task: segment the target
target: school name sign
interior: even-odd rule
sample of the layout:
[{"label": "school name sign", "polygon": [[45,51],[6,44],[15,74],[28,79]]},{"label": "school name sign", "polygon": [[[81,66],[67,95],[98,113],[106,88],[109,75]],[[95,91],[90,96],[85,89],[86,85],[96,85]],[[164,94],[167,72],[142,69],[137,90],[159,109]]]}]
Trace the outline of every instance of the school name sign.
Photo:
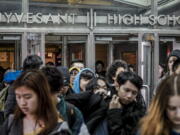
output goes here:
[{"label": "school name sign", "polygon": [[121,25],[126,26],[140,26],[147,25],[154,26],[152,25],[165,26],[179,26],[180,24],[180,16],[171,15],[161,15],[157,16],[151,15],[147,16],[139,15],[133,15],[127,14],[123,15],[119,14],[109,14],[102,16],[97,16],[96,12],[91,13],[87,12],[86,15],[80,15],[73,13],[67,13],[63,14],[63,15],[58,13],[56,14],[51,14],[51,13],[44,15],[46,14],[38,13],[35,14],[31,13],[23,13],[17,14],[19,13],[14,13],[0,12],[0,23],[4,23],[8,24],[15,23],[19,24],[23,23],[32,24],[47,24],[66,25],[71,24],[69,25],[81,24],[85,24],[88,26],[97,26],[102,24],[119,26]]}]

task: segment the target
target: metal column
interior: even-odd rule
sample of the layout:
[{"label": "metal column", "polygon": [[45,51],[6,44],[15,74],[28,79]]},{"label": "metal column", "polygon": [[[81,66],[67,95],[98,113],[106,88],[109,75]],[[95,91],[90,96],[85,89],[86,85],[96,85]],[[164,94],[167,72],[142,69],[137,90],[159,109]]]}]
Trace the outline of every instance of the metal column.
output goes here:
[{"label": "metal column", "polygon": [[41,37],[40,46],[40,55],[43,61],[43,64],[45,64],[45,33],[41,33]]},{"label": "metal column", "polygon": [[21,62],[20,59],[20,42],[21,41],[17,40],[15,42],[15,61],[13,67],[10,68],[14,69],[12,68],[16,69],[19,69],[20,67]]},{"label": "metal column", "polygon": [[153,73],[154,79],[152,80],[154,80],[153,84],[155,84],[152,86],[156,87],[158,82],[158,73],[159,59],[159,35],[160,34],[156,33],[154,35],[154,68],[152,69],[154,69]]},{"label": "metal column", "polygon": [[[154,33],[154,41],[153,46],[154,44],[153,49],[153,64],[152,62],[153,66],[153,88],[152,86],[153,90],[157,85],[158,79],[158,74],[159,58],[159,35],[158,33]],[[158,8],[157,10],[158,6],[158,0],[151,0],[151,13],[156,16],[158,16]],[[159,26],[156,25],[155,24],[153,28],[155,29]]]},{"label": "metal column", "polygon": [[113,42],[109,42],[108,49],[108,65],[109,67],[112,63],[114,59],[113,54],[113,48],[114,50]]},{"label": "metal column", "polygon": [[67,50],[68,50],[67,47],[67,36],[63,36],[63,40],[62,51],[62,59],[63,63],[62,64],[63,66],[67,66],[67,53],[68,55]]},{"label": "metal column", "polygon": [[144,76],[142,76],[142,72],[143,68],[142,70],[142,64],[143,64],[141,59],[143,54],[142,53],[142,43],[143,33],[139,33],[138,36],[138,75],[142,77]]},{"label": "metal column", "polygon": [[85,55],[86,53],[86,59],[85,57],[86,61],[86,67],[88,67],[94,70],[95,72],[95,41],[93,32],[90,32],[88,36],[88,38],[87,43],[85,48],[86,52]]},{"label": "metal column", "polygon": [[158,0],[151,0],[151,14],[155,15],[156,17],[158,14],[158,8],[157,10],[158,6]]},{"label": "metal column", "polygon": [[[28,42],[27,44],[27,32],[25,32],[22,34],[21,47],[21,65],[23,65],[23,62],[24,60],[27,56],[28,55],[27,46]],[[29,11],[29,0],[22,0],[22,12],[24,13],[28,13]],[[25,29],[27,26],[26,22],[24,25]]]},{"label": "metal column", "polygon": [[23,62],[25,58],[26,58],[28,54],[27,47],[27,34],[25,31],[22,35],[21,48],[21,65],[23,65]]},{"label": "metal column", "polygon": [[22,12],[27,13],[29,12],[29,0],[22,0]]}]

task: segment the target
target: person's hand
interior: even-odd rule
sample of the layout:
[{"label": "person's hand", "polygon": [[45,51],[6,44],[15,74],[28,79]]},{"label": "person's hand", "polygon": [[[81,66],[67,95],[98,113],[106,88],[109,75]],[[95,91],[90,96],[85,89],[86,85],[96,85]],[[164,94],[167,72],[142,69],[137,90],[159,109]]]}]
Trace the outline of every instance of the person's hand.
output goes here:
[{"label": "person's hand", "polygon": [[122,108],[122,106],[120,102],[119,101],[119,97],[115,95],[113,95],[112,99],[109,105],[109,109],[111,109]]},{"label": "person's hand", "polygon": [[107,90],[101,89],[99,89],[93,92],[96,94],[98,94],[104,96],[102,97],[107,97]]}]

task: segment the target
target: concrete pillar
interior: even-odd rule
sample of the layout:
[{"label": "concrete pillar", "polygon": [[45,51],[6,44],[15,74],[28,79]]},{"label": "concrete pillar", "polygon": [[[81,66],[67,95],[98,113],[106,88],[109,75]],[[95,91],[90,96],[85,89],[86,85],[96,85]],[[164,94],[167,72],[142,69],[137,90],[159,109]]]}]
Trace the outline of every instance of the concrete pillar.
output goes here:
[{"label": "concrete pillar", "polygon": [[95,41],[93,32],[90,32],[88,35],[88,37],[85,49],[86,51],[85,50],[86,54],[85,52],[86,56],[85,58],[86,60],[86,67],[88,67],[94,70],[95,72]]}]

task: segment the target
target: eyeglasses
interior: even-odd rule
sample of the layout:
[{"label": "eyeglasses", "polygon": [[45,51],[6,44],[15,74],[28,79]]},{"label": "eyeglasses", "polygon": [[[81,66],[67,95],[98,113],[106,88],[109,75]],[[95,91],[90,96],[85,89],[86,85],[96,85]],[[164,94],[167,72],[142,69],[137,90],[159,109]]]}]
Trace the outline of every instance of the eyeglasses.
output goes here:
[{"label": "eyeglasses", "polygon": [[72,71],[74,72],[70,72],[71,77],[72,76],[76,76],[78,73],[78,71]]}]

